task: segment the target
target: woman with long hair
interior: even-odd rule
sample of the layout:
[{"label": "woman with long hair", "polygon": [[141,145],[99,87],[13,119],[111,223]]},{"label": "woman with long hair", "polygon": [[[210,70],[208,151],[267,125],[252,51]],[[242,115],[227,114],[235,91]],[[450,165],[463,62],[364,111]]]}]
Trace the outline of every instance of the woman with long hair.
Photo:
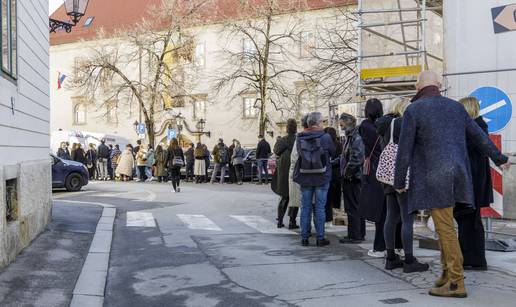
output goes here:
[{"label": "woman with long hair", "polygon": [[178,139],[173,138],[170,143],[169,149],[168,150],[167,161],[169,172],[171,175],[172,184],[173,188],[173,192],[176,193],[180,192],[181,169],[185,164],[185,160],[183,151],[179,145]]},{"label": "woman with long hair", "polygon": [[375,223],[375,236],[373,249],[368,251],[369,256],[381,258],[385,256],[386,250],[383,232],[386,214],[386,202],[382,184],[376,178],[376,171],[382,149],[381,138],[377,133],[375,124],[376,120],[383,116],[383,107],[381,101],[375,98],[367,100],[365,107],[365,120],[359,125],[359,133],[363,141],[365,149],[365,158],[363,167],[362,182],[359,209],[361,216],[367,220]]}]

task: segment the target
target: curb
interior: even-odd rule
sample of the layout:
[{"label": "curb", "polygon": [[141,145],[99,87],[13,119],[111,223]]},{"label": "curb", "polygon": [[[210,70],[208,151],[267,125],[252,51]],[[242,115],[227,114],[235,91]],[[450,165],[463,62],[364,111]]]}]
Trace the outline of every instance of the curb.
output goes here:
[{"label": "curb", "polygon": [[113,226],[116,213],[116,209],[104,207],[101,217],[98,222],[95,234],[91,243],[89,251],[74,289],[70,307],[102,307],[104,301],[105,285],[106,285],[113,232]]}]

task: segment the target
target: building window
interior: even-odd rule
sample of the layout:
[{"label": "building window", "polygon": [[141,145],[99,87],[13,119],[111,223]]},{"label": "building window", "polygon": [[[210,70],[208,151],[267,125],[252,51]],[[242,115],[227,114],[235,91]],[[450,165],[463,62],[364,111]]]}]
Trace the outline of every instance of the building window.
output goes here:
[{"label": "building window", "polygon": [[310,91],[305,89],[300,92],[298,96],[298,112],[300,116],[307,114],[307,113],[315,111],[315,107],[314,98],[311,92]]},{"label": "building window", "polygon": [[95,17],[91,16],[87,18],[83,25],[83,27],[89,27],[92,23]]},{"label": "building window", "polygon": [[118,123],[117,110],[117,101],[110,101],[106,102],[106,118],[108,123],[114,124]]},{"label": "building window", "polygon": [[194,119],[197,120],[202,119],[206,119],[207,112],[206,111],[207,107],[207,103],[205,99],[194,100]]},{"label": "building window", "polygon": [[0,59],[2,72],[15,79],[17,78],[17,10],[16,8],[17,0],[1,0],[0,11],[0,26],[1,30],[0,41],[2,55]]},{"label": "building window", "polygon": [[257,109],[255,105],[256,101],[256,98],[252,97],[244,97],[243,100],[243,114],[244,118],[256,118],[258,115],[258,107]]},{"label": "building window", "polygon": [[74,113],[74,124],[77,125],[84,125],[88,122],[86,121],[87,117],[87,111],[86,104],[81,102],[74,105],[73,111]]},{"label": "building window", "polygon": [[196,45],[195,52],[194,62],[196,66],[204,67],[206,62],[205,53],[206,46],[204,42]]},{"label": "building window", "polygon": [[243,52],[246,57],[252,57],[255,53],[256,55],[256,47],[253,41],[249,38],[244,38],[243,43]]},{"label": "building window", "polygon": [[306,31],[300,33],[300,57],[303,58],[310,57],[313,53],[316,47],[314,34],[311,32]]}]

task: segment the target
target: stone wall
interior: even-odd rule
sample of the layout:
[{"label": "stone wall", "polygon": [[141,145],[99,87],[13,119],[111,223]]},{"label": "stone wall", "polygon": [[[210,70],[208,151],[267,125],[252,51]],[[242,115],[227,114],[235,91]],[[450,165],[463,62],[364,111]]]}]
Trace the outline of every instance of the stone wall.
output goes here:
[{"label": "stone wall", "polygon": [[[4,195],[0,200],[0,267],[3,267],[15,259],[18,253],[23,249],[44,230],[46,226],[50,221],[52,204],[51,199],[51,167],[50,160],[40,160],[38,161],[28,161],[13,165],[0,165],[0,195]],[[17,193],[16,219],[12,221],[7,221],[6,214],[7,206],[6,201],[6,181],[12,179],[16,179]]]}]

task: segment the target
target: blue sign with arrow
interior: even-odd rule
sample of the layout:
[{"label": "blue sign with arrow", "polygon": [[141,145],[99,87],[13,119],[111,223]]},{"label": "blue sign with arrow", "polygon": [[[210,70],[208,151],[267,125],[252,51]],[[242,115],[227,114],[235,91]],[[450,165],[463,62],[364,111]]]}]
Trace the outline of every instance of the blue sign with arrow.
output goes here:
[{"label": "blue sign with arrow", "polygon": [[476,97],[480,102],[480,114],[484,119],[488,125],[488,129],[489,133],[497,132],[505,128],[511,120],[513,108],[512,103],[508,95],[503,91],[495,87],[481,87],[472,92],[470,96]]},{"label": "blue sign with arrow", "polygon": [[138,129],[138,134],[143,135],[145,135],[146,127],[144,123],[140,123],[138,126],[137,131]]},{"label": "blue sign with arrow", "polygon": [[174,138],[178,137],[177,136],[177,133],[175,129],[169,128],[167,131],[167,140],[170,141]]}]

